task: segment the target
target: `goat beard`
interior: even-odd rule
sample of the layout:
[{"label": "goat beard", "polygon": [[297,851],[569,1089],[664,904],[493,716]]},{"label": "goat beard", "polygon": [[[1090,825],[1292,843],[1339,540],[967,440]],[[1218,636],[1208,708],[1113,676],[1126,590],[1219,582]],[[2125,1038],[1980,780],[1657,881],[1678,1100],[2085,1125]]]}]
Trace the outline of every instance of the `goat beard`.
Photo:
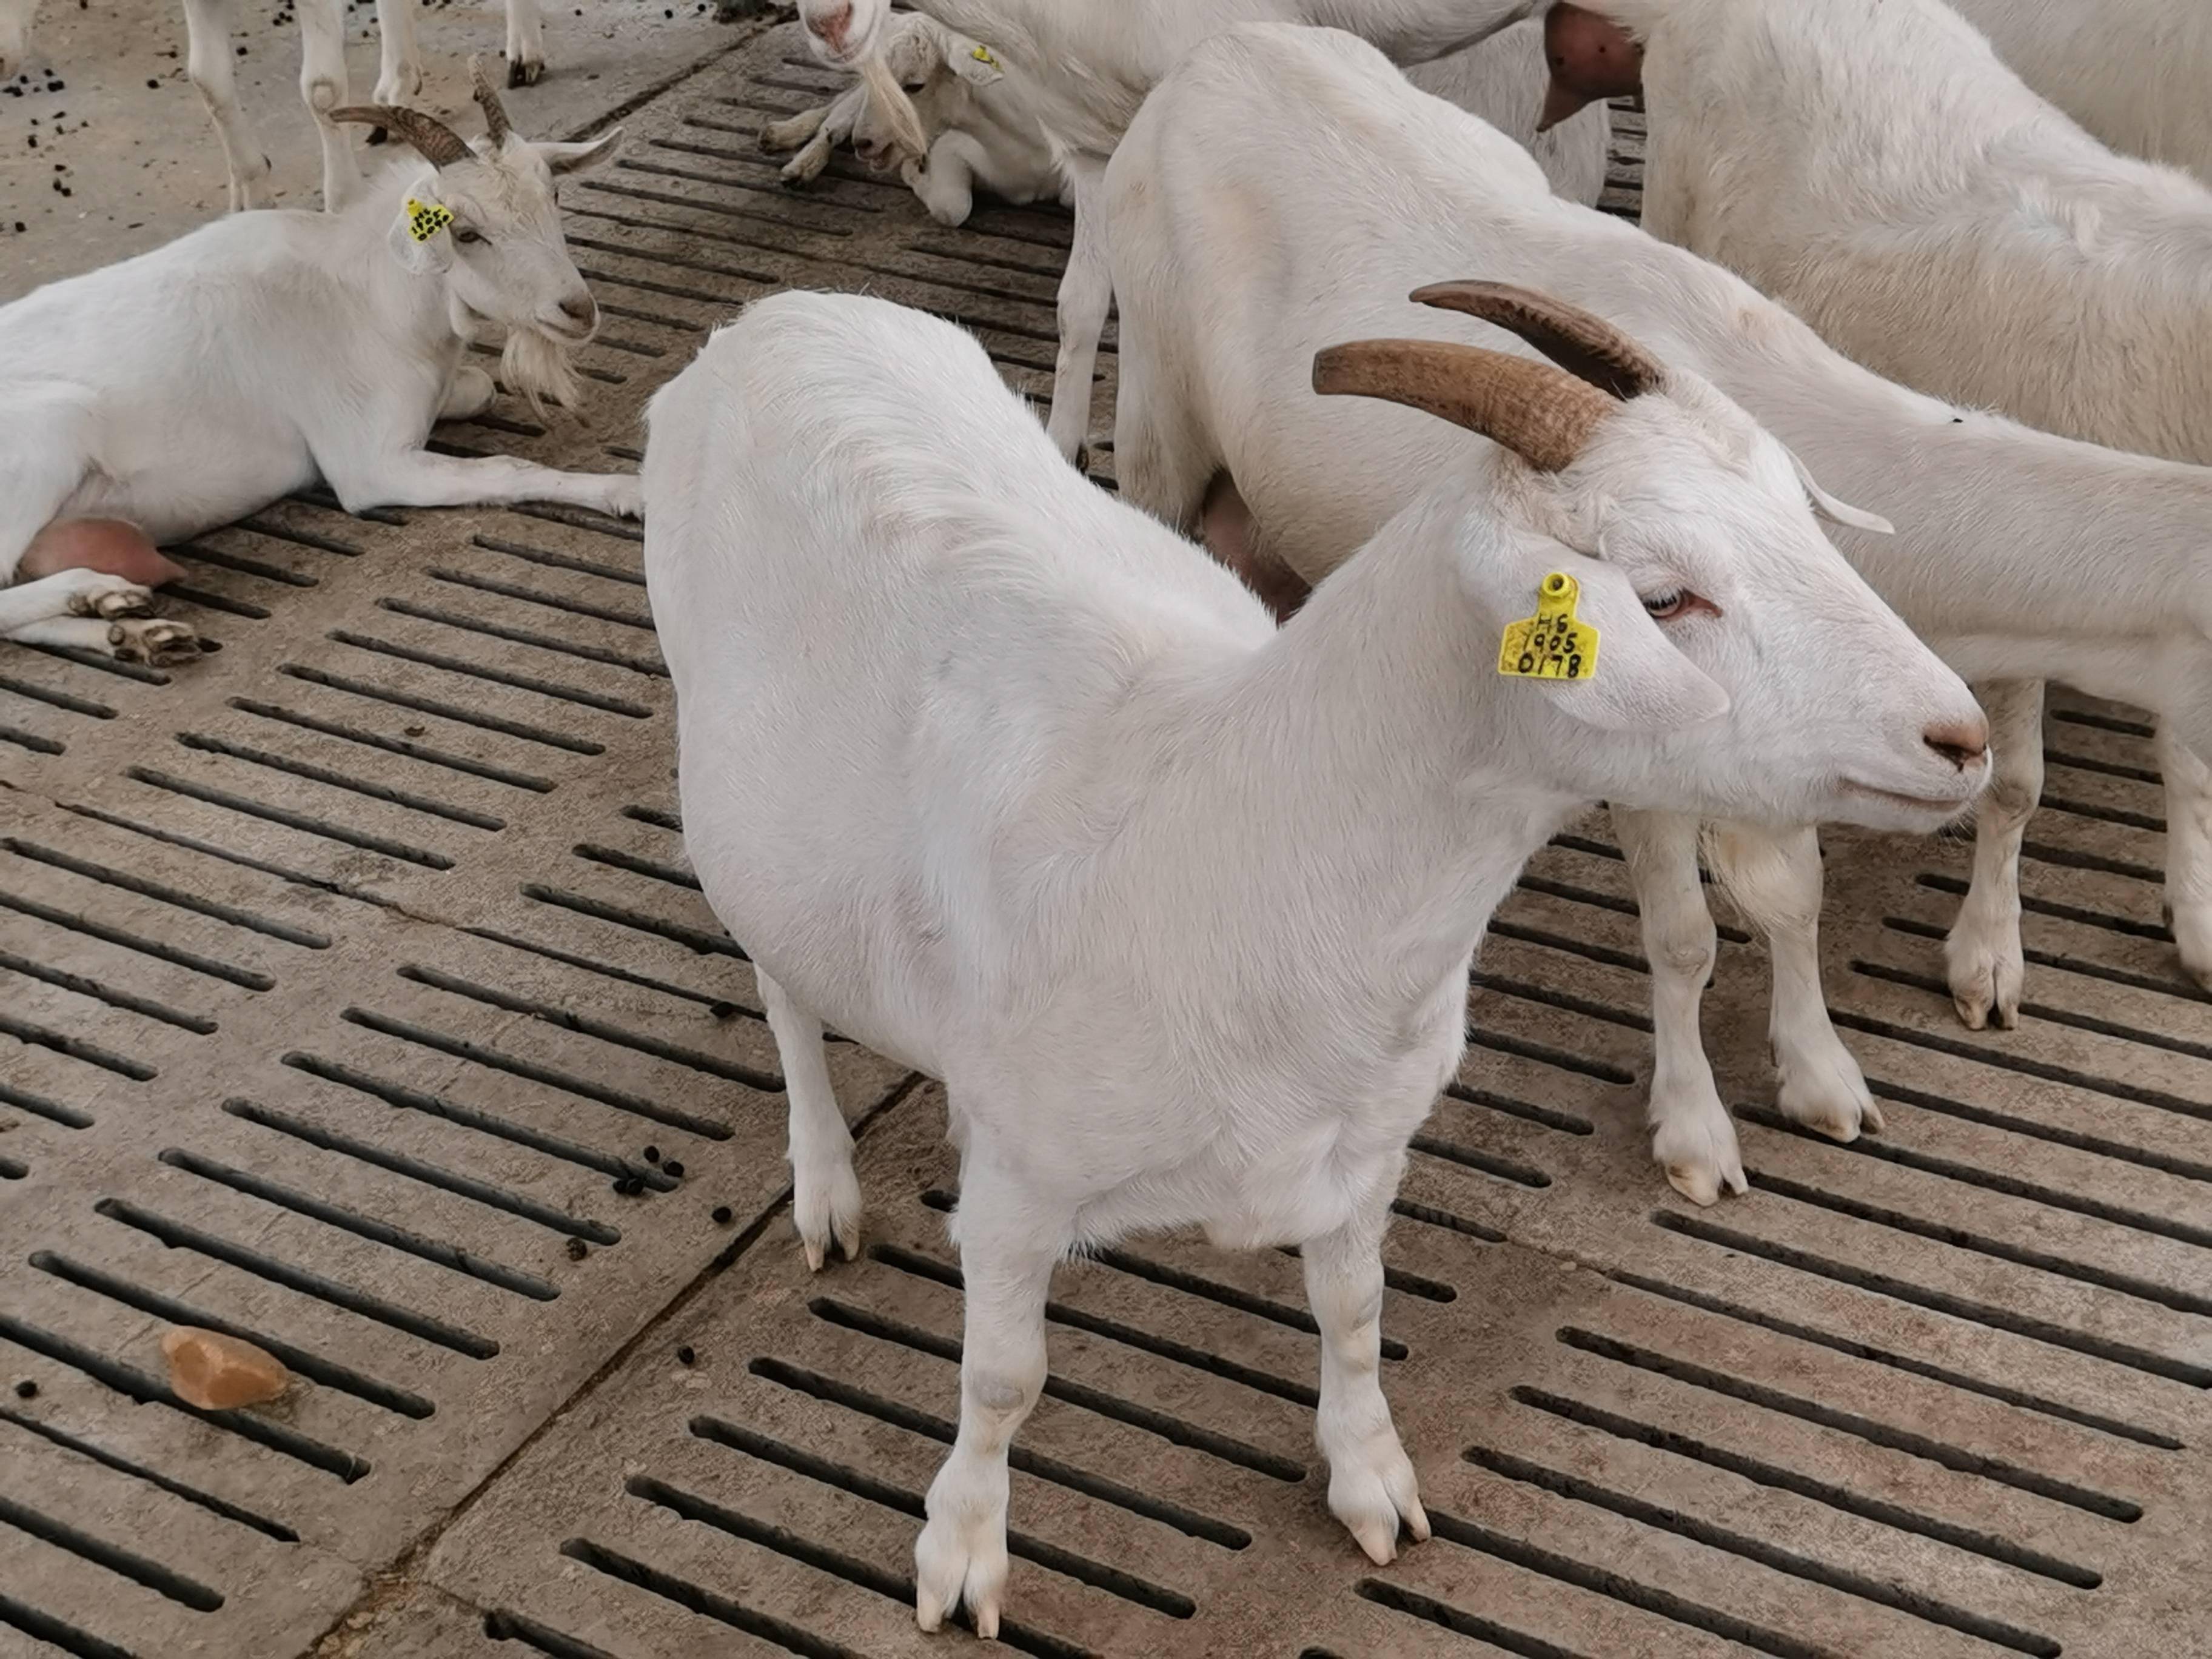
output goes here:
[{"label": "goat beard", "polygon": [[580,398],[579,380],[572,363],[574,345],[537,328],[515,325],[506,331],[501,360],[501,380],[524,398],[539,420],[548,419],[548,403],[574,413],[580,408]]}]

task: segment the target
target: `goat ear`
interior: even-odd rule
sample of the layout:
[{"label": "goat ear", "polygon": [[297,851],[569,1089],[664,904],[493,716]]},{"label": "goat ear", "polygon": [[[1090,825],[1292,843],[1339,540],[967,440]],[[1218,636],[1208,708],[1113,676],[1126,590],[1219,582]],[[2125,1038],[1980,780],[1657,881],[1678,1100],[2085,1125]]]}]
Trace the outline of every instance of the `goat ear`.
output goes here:
[{"label": "goat ear", "polygon": [[1537,614],[1540,586],[1554,571],[1572,576],[1578,587],[1574,612],[1577,622],[1598,632],[1595,671],[1581,680],[1529,678],[1518,681],[1519,687],[1548,698],[1559,712],[1600,731],[1658,734],[1693,727],[1727,714],[1731,700],[1724,689],[1675,647],[1650,616],[1632,585],[1617,567],[1576,554],[1546,538],[1528,538],[1497,572],[1498,590],[1486,598],[1504,625]]},{"label": "goat ear", "polygon": [[947,65],[958,78],[978,88],[990,85],[1002,78],[1005,71],[994,53],[982,43],[948,28],[943,30],[945,58]]},{"label": "goat ear", "polygon": [[577,143],[536,143],[532,147],[547,164],[551,173],[557,176],[593,169],[613,158],[624,131],[619,126],[592,140]]},{"label": "goat ear", "polygon": [[[412,275],[425,276],[444,271],[450,264],[453,255],[450,231],[441,228],[423,239],[416,238],[410,205],[402,205],[387,232],[387,246],[394,259]],[[436,198],[431,192],[431,181],[428,179],[410,195],[410,204],[416,198],[434,204]]]},{"label": "goat ear", "polygon": [[1894,527],[1886,518],[1856,507],[1829,494],[1817,483],[1802,460],[1786,446],[1783,447],[1816,517],[1827,521],[1878,535],[1893,535]]}]

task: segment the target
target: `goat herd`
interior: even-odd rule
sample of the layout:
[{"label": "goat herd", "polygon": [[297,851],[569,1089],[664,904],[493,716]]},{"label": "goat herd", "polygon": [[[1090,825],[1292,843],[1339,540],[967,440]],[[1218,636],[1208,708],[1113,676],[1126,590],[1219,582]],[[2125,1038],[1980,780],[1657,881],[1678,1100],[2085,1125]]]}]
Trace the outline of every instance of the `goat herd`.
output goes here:
[{"label": "goat herd", "polygon": [[[1133,1230],[1197,1225],[1224,1246],[1298,1245],[1322,1350],[1318,1429],[1333,1510],[1378,1562],[1429,1529],[1379,1382],[1380,1244],[1409,1138],[1461,1061],[1470,958],[1525,858],[1588,801],[1608,801],[1638,896],[1655,995],[1654,1152],[1672,1183],[1700,1204],[1746,1184],[1698,1028],[1716,934],[1698,882],[1699,850],[1771,944],[1781,1109],[1842,1140],[1881,1121],[1825,1008],[1817,952],[1820,820],[1927,832],[1981,801],[1972,886],[1946,951],[1963,1020],[2011,1026],[2022,995],[2017,856],[2040,786],[2041,684],[2052,678],[2157,712],[2172,931],[2188,971],[2212,982],[2212,5],[2181,0],[1591,0],[1532,17],[1535,0],[801,0],[815,54],[863,78],[840,100],[769,130],[803,180],[848,137],[956,223],[977,189],[1074,206],[1051,420],[1042,427],[960,328],[873,298],[787,292],[750,305],[653,401],[641,480],[427,452],[428,431],[495,395],[465,343],[501,330],[511,386],[562,400],[597,312],[563,246],[553,184],[615,146],[522,141],[480,67],[476,144],[398,100],[319,115],[386,127],[415,153],[367,182],[326,143],[330,212],[244,214],[0,309],[0,634],[134,654],[188,654],[190,632],[150,617],[155,549],[322,477],[349,508],[550,500],[647,517],[645,571],[677,696],[685,837],[708,900],[751,957],[787,1078],[797,1226],[811,1265],[858,1247],[862,1199],[823,1054],[824,1024],[945,1081],[963,1188],[955,1224],[967,1294],[960,1423],[917,1546],[918,1616],[931,1628],[963,1601],[991,1635],[1006,1584],[1007,1447],[1045,1380],[1044,1302],[1055,1261]],[[1462,52],[1510,25],[1526,47],[1487,77],[1524,129],[1642,87],[1650,121],[1643,230],[1585,207],[1599,183],[1410,82],[1395,67]],[[1097,337],[1118,300],[1117,501],[1079,472]]]}]

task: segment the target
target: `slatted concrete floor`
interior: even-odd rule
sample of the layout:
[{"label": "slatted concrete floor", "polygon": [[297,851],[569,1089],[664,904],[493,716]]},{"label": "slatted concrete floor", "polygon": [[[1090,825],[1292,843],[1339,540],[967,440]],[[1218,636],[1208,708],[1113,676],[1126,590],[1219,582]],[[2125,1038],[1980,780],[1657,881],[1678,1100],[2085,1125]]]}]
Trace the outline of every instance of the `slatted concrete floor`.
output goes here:
[{"label": "slatted concrete floor", "polygon": [[[915,1516],[955,1413],[959,1297],[942,1216],[955,1181],[937,1089],[851,1048],[834,1065],[872,1206],[866,1259],[809,1277],[781,1208],[781,1087],[748,970],[691,886],[674,814],[668,691],[647,617],[635,528],[563,510],[344,515],[300,499],[187,547],[181,608],[224,652],[168,674],[0,647],[0,1655],[623,1659],[945,1652],[969,1638],[920,1636],[906,1611]],[[1792,1134],[1766,1108],[1762,959],[1725,944],[1706,1024],[1742,1128],[1753,1194],[1701,1212],[1673,1196],[1644,1155],[1647,988],[1622,866],[1595,818],[1539,855],[1486,945],[1468,1066],[1419,1139],[1389,1248],[1387,1381],[1439,1536],[1374,1571],[1325,1513],[1310,1426],[1316,1353],[1292,1260],[1143,1238],[1058,1280],[1050,1389],[1016,1453],[1012,1646],[1034,1655],[2187,1655],[2210,1651],[2212,1007],[2179,975],[2159,915],[2160,796],[2142,726],[2076,701],[2051,724],[2051,791],[2027,863],[2030,1004],[2017,1033],[1965,1033],[1941,988],[1940,944],[1966,869],[1956,845],[1832,836],[1829,988],[1891,1126],[1848,1149]],[[540,428],[511,403],[448,440],[595,467],[631,463],[640,403],[738,303],[782,283],[867,288],[975,324],[1016,385],[1045,389],[1063,218],[998,210],[952,234],[846,162],[803,198],[780,193],[750,134],[826,84],[775,32],[636,114],[627,161],[571,193],[574,240],[607,309],[591,430]],[[234,1329],[277,1352],[303,1381],[278,1407],[209,1416],[166,1394],[157,1338],[177,1321]]]}]

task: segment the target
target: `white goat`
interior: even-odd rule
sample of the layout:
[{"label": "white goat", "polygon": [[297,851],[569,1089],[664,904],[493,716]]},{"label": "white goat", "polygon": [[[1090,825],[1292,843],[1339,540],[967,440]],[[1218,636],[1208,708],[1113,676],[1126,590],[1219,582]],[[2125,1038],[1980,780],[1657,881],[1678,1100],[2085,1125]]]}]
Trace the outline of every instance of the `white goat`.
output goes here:
[{"label": "white goat", "polygon": [[[1058,294],[1059,343],[1048,429],[1062,455],[1080,465],[1090,426],[1092,378],[1098,347],[1113,297],[1099,216],[1091,210],[1112,150],[1150,88],[1194,45],[1222,27],[1257,20],[1352,27],[1403,64],[1425,62],[1472,45],[1533,13],[1538,0],[919,0],[917,9],[985,46],[1007,70],[1006,91],[1025,106],[1062,167],[1075,215],[1072,246]],[[917,114],[884,70],[881,55],[890,19],[890,0],[799,0],[799,17],[815,55],[825,63],[872,75],[889,125],[904,149],[919,155],[928,149]]]},{"label": "white goat", "polygon": [[930,146],[925,157],[904,156],[862,82],[829,103],[763,127],[760,143],[769,150],[797,150],[780,175],[787,183],[803,185],[820,175],[836,144],[850,140],[863,162],[879,169],[897,161],[902,177],[939,222],[956,227],[967,222],[977,187],[1005,202],[1020,205],[1047,198],[1073,202],[1064,178],[1042,131],[1021,104],[997,87],[1004,74],[988,49],[919,13],[895,19],[883,47],[884,65],[910,98]]},{"label": "white goat", "polygon": [[1547,82],[1543,20],[1531,18],[1515,24],[1472,47],[1407,70],[1407,77],[1415,86],[1474,114],[1523,145],[1540,165],[1554,191],[1567,199],[1594,206],[1602,193],[1609,166],[1611,114],[1601,100],[1547,128],[1540,125]]},{"label": "white goat", "polygon": [[[1316,412],[1303,393],[1303,355],[1343,333],[1398,327],[1497,345],[1492,330],[1380,301],[1452,270],[1472,270],[1567,296],[1653,346],[1673,369],[1702,373],[1795,450],[1827,485],[1896,520],[1893,537],[1841,526],[1833,532],[1862,574],[1941,654],[1970,677],[2054,673],[2104,695],[2131,696],[2172,714],[2178,732],[2212,752],[2212,470],[2102,449],[1955,407],[1886,381],[1826,346],[1810,329],[1730,273],[1605,215],[1556,199],[1524,154],[1498,131],[1408,88],[1372,51],[1334,33],[1249,29],[1210,42],[1155,92],[1109,171],[1109,204],[1122,327],[1116,461],[1124,499],[1191,527],[1274,589],[1318,580],[1466,450],[1466,440],[1372,410]],[[1702,1203],[1743,1181],[1735,1135],[1703,1053],[1697,1014],[1716,941],[1697,878],[1695,819],[1616,813],[1642,909],[1656,1012],[1655,1152],[1678,1188]],[[1776,980],[1771,1034],[1787,1115],[1844,1139],[1880,1121],[1858,1068],[1830,1026],[1818,985],[1819,867],[1810,832],[1730,823],[1711,837],[1714,869],[1771,941]],[[2019,756],[1999,750],[1999,791],[2039,777],[2039,748],[2031,740]]]},{"label": "white goat", "polygon": [[[553,178],[596,164],[611,155],[620,131],[582,144],[532,143],[510,132],[495,93],[478,74],[488,134],[475,149],[427,114],[380,106],[334,112],[342,121],[383,124],[430,161],[396,161],[344,215],[278,211],[224,218],[139,258],[41,288],[0,309],[0,582],[50,524],[90,518],[127,520],[157,543],[204,532],[322,477],[347,508],[552,501],[635,516],[640,489],[634,476],[566,473],[514,457],[444,457],[422,447],[434,422],[480,413],[495,395],[491,375],[465,361],[470,340],[489,329],[506,331],[505,376],[528,396],[574,400],[568,354],[596,331],[598,309],[565,250]],[[7,592],[3,611],[15,637],[109,648],[107,616],[144,599],[142,589],[121,599],[81,572],[65,572]],[[70,616],[94,599],[99,616]]]},{"label": "white goat", "polygon": [[[2094,443],[2203,464],[2212,459],[2212,191],[2177,170],[2113,155],[2024,86],[1969,23],[1932,0],[1598,0],[1594,8],[1641,38],[1652,132],[1644,203],[1647,228],[1737,270],[1795,310],[1839,349],[1906,384]],[[2043,670],[2014,655],[2002,669],[1978,666],[2005,766],[1977,827],[1973,885],[1947,945],[1949,985],[1966,1024],[2014,1024],[2023,979],[2017,867],[2021,836],[2040,790],[2042,681],[2048,676],[2154,707],[2167,716],[2159,744],[2167,801],[2166,898],[2183,964],[2202,981],[2212,981],[2212,730],[2172,677],[2207,643],[2200,635],[2135,659],[2130,670],[2076,663],[2054,647]],[[2044,554],[2057,568],[2114,542],[2109,531]],[[1797,861],[1801,882],[1816,882],[1808,845]]]},{"label": "white goat", "polygon": [[2197,0],[1951,0],[1954,9],[1988,36],[2002,59],[2034,90],[2113,149],[2191,171],[2200,180],[2212,185],[2212,101],[2206,91],[2212,76],[2212,8]]},{"label": "white goat", "polygon": [[[1313,361],[1316,389],[1390,399],[1495,438],[1498,450],[1461,452],[1286,628],[1200,550],[1070,472],[972,337],[946,323],[865,297],[786,293],[757,302],[653,401],[646,463],[646,577],[677,694],[686,847],[714,911],[751,957],[789,1085],[795,1217],[811,1264],[857,1248],[861,1198],[823,1060],[823,1024],[945,1081],[963,1189],[954,1224],[966,1294],[960,1425],[916,1548],[918,1618],[929,1628],[964,1598],[986,1638],[996,1632],[1006,1575],[1006,1449],[1046,1378],[1044,1299],[1057,1261],[1133,1231],[1198,1224],[1223,1246],[1299,1245],[1322,1352],[1316,1437],[1330,1468],[1329,1506],[1377,1562],[1428,1528],[1378,1380],[1382,1237],[1408,1140],[1464,1052],[1466,983],[1476,942],[1527,856],[1591,797],[1680,811],[1843,815],[1929,829],[1966,805],[1983,773],[1930,750],[1929,731],[1980,729],[1971,696],[1820,540],[1784,451],[1703,381],[1665,371],[1608,326],[1525,291],[1480,299],[1589,377],[1466,347],[1385,339],[1331,346]],[[1596,636],[1573,679],[1501,673],[1501,641],[1550,592]]]}]

